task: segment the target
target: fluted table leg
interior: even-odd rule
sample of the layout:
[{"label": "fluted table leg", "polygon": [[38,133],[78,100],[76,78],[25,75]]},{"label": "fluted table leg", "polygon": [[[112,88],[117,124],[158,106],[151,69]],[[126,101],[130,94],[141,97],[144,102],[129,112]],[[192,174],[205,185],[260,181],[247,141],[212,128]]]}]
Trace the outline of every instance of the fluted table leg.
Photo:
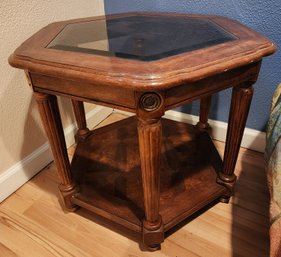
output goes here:
[{"label": "fluted table leg", "polygon": [[234,172],[235,167],[239,151],[248,114],[252,98],[253,92],[252,83],[246,84],[233,88],[231,105],[230,110],[226,142],[224,154],[223,167],[222,172],[219,173],[218,182],[226,186],[228,190],[228,194],[227,194],[221,198],[221,202],[228,202],[233,190],[236,179]]},{"label": "fluted table leg", "polygon": [[205,97],[201,99],[200,100],[200,112],[199,121],[196,125],[199,130],[204,131],[210,132],[211,130],[210,126],[208,122],[208,117],[211,104],[211,102],[212,96],[210,95]]},{"label": "fluted table leg", "polygon": [[138,131],[139,145],[142,179],[144,208],[145,216],[143,222],[143,243],[151,250],[156,250],[160,248],[160,244],[164,241],[164,231],[161,217],[159,214],[160,188],[160,160],[161,152],[162,134],[161,117],[164,113],[161,96],[155,93],[144,93],[140,99],[140,105],[137,113],[138,121]]},{"label": "fluted table leg", "polygon": [[78,128],[78,130],[75,137],[77,139],[75,140],[81,139],[85,139],[89,133],[89,129],[87,127],[85,112],[84,105],[82,101],[79,101],[72,99],[72,104],[76,120]]},{"label": "fluted table leg", "polygon": [[74,211],[77,208],[76,205],[72,204],[71,199],[72,195],[77,191],[77,189],[73,181],[71,174],[70,167],[64,135],[63,129],[56,96],[40,93],[34,93],[38,106],[38,107],[43,123],[51,148],[54,158],[58,173],[60,183],[59,187],[66,209],[70,211]]},{"label": "fluted table leg", "polygon": [[159,195],[160,191],[159,187],[160,181],[160,176],[159,172],[160,166],[161,142],[162,137],[161,132],[161,120],[139,120],[138,129],[139,140],[140,158],[141,162],[142,178],[144,199],[145,219],[143,222],[143,239],[145,244],[149,246],[152,250],[159,247],[159,245],[163,240],[162,222],[161,217],[159,214]]}]

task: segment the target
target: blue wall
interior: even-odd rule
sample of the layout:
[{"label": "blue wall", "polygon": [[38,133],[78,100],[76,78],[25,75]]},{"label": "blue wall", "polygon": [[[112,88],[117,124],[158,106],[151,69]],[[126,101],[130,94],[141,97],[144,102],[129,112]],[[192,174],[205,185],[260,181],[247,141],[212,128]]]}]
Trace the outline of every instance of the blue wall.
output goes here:
[{"label": "blue wall", "polygon": [[[281,49],[281,0],[256,0],[252,1],[246,0],[229,0],[225,1],[215,0],[199,0],[195,1],[185,0],[144,0],[140,1],[134,0],[125,0],[121,1],[113,0],[104,0],[106,14],[135,11],[150,11],[169,12],[192,13],[212,14],[226,16],[235,19],[261,33],[269,38]],[[264,130],[268,117],[270,106],[272,96],[277,85],[281,80],[281,50],[273,55],[264,59],[260,75],[258,81],[255,85],[255,92],[248,120],[247,127],[259,130]],[[213,99],[212,109],[210,115],[212,119],[227,121],[231,92],[228,90],[215,95]],[[197,102],[191,105],[187,105],[180,108],[181,111],[198,115],[199,106]]]}]

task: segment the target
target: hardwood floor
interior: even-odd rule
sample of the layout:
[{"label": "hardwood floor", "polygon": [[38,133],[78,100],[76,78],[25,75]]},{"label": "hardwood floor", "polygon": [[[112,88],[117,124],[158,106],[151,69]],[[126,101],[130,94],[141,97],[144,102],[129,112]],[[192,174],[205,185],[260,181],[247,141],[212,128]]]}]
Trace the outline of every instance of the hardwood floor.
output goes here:
[{"label": "hardwood floor", "polygon": [[[11,196],[0,204],[0,257],[7,257],[18,256],[25,257],[72,256],[78,257],[95,256],[109,257],[114,256],[156,256],[191,257],[195,256],[212,257],[255,257],[269,256],[268,218],[269,200],[264,169],[263,154],[241,148],[236,169],[236,174],[238,178],[235,195],[229,204],[219,203],[187,223],[166,238],[161,250],[153,253],[141,251],[137,242],[127,235],[118,233],[118,228],[112,230],[103,226],[104,221],[92,216],[89,212],[80,209],[75,213],[65,213],[59,205],[57,183],[56,168],[53,163],[48,166]],[[124,118],[122,114],[113,114],[99,126]],[[214,142],[222,155],[224,144],[219,142]],[[70,159],[74,150],[74,146],[69,149]]]}]

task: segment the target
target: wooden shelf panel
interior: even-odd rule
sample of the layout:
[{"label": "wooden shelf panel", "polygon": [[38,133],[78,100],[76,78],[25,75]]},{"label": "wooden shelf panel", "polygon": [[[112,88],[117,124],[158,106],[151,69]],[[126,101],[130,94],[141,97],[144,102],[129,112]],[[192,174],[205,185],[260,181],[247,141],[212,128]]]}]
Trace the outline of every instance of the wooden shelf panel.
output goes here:
[{"label": "wooden shelf panel", "polygon": [[[143,213],[143,202],[142,185],[138,145],[137,122],[135,116],[95,130],[86,140],[78,143],[72,163],[72,171],[74,178],[80,189],[79,194],[74,195],[73,202],[78,205],[88,209],[99,215],[112,220],[136,232],[141,232]],[[181,221],[219,197],[223,194],[225,188],[216,183],[216,170],[221,168],[221,160],[208,135],[200,133],[191,125],[168,120],[162,118],[163,133],[160,180],[160,213],[162,217],[165,231],[177,224]]]}]

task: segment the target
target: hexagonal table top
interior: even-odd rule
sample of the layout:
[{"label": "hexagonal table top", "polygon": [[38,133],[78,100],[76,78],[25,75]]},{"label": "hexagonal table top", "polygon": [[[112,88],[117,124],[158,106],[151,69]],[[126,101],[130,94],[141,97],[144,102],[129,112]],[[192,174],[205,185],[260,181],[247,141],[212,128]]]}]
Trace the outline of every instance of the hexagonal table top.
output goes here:
[{"label": "hexagonal table top", "polygon": [[204,15],[194,15],[167,13],[126,13],[122,14],[79,19],[59,22],[51,24],[42,29],[21,45],[10,58],[10,65],[20,68],[49,75],[59,75],[70,79],[87,81],[93,83],[104,83],[121,87],[129,87],[139,90],[143,88],[160,89],[168,88],[183,83],[190,82],[253,62],[259,61],[262,57],[274,53],[275,47],[272,42],[258,33],[236,21],[224,17]]}]

